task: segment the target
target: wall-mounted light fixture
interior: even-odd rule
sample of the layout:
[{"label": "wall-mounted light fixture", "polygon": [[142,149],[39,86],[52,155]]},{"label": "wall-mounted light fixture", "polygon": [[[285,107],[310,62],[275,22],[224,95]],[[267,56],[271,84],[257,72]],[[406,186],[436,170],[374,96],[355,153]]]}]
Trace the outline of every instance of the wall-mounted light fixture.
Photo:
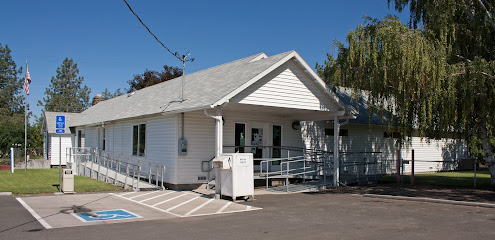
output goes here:
[{"label": "wall-mounted light fixture", "polygon": [[295,130],[300,130],[300,121],[296,121],[292,122],[292,128]]}]

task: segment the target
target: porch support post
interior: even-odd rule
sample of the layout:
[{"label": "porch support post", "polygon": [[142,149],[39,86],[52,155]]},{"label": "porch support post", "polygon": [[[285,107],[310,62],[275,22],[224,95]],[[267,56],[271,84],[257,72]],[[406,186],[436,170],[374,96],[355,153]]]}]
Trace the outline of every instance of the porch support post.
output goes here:
[{"label": "porch support post", "polygon": [[217,111],[217,114],[215,118],[216,120],[216,152],[215,156],[218,157],[222,155],[223,151],[223,124],[222,113],[222,109],[220,106]]},{"label": "porch support post", "polygon": [[339,148],[340,150],[339,143],[339,133],[340,125],[339,121],[338,116],[335,116],[334,119],[334,165],[334,171],[333,180],[334,186],[338,186],[339,184],[339,174],[340,170],[339,163]]},{"label": "porch support post", "polygon": [[[222,106],[218,107],[217,112],[215,116],[208,113],[207,109],[203,109],[206,115],[215,119],[215,157],[219,157],[222,155],[223,151],[223,127],[222,110]],[[215,198],[219,199],[221,196],[221,172],[220,168],[216,167],[215,168],[214,170],[215,174]]]}]

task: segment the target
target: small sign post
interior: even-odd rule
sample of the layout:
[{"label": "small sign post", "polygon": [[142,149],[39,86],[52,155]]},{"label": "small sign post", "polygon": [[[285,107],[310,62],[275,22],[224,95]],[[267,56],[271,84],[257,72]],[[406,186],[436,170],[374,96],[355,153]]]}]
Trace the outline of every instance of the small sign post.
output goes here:
[{"label": "small sign post", "polygon": [[[65,132],[65,116],[56,116],[56,124],[55,122],[56,128],[56,134],[64,134]],[[63,191],[62,190],[62,176],[61,157],[61,135],[59,135],[59,192]]]}]

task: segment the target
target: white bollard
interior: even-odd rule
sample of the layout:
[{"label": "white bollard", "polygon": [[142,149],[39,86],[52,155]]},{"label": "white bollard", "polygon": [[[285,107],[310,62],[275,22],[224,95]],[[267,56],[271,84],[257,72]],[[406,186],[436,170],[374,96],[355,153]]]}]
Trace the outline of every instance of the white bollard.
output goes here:
[{"label": "white bollard", "polygon": [[11,169],[11,173],[14,173],[14,149],[12,148],[10,148],[10,161]]}]

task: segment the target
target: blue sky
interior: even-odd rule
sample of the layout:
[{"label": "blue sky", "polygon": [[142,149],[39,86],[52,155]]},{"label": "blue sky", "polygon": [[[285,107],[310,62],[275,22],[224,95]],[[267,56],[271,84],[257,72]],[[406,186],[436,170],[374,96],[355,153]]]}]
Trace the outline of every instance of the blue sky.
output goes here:
[{"label": "blue sky", "polygon": [[[386,0],[326,1],[257,0],[245,1],[186,1],[128,0],[129,4],[160,40],[174,52],[184,53],[189,51],[196,60],[186,65],[186,72],[191,73],[265,51],[269,56],[291,50],[297,50],[310,66],[314,67],[316,63],[323,63],[327,53],[334,54],[333,40],[344,41],[348,31],[363,23],[362,15],[366,15],[375,18],[382,18],[388,14],[398,15],[403,22],[407,22],[407,11],[400,14],[388,8]],[[17,66],[24,66],[27,58],[32,81],[31,92],[28,101],[34,114],[40,116],[41,110],[36,103],[43,98],[45,89],[65,57],[73,58],[77,64],[86,85],[91,88],[91,98],[106,88],[113,91],[119,88],[124,89],[128,87],[127,81],[132,79],[133,75],[143,73],[145,69],[160,70],[163,65],[181,66],[180,62],[163,49],[137,20],[122,0],[44,1],[2,0],[0,43],[8,45]]]}]

